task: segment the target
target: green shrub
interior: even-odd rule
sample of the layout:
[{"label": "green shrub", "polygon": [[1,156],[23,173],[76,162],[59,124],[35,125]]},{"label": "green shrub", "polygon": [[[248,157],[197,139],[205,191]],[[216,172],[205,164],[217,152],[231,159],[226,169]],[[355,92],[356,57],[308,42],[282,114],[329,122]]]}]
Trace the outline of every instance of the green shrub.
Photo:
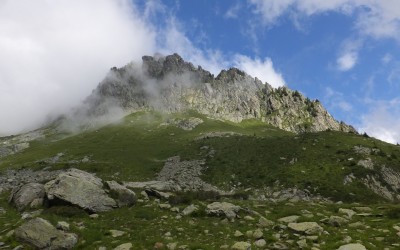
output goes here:
[{"label": "green shrub", "polygon": [[218,192],[214,191],[198,191],[194,192],[184,192],[176,193],[176,195],[175,196],[171,196],[168,201],[171,205],[186,204],[190,204],[195,200],[201,201],[212,200],[218,200],[220,199],[220,195]]},{"label": "green shrub", "polygon": [[388,210],[386,214],[390,219],[400,219],[400,208],[392,208]]}]

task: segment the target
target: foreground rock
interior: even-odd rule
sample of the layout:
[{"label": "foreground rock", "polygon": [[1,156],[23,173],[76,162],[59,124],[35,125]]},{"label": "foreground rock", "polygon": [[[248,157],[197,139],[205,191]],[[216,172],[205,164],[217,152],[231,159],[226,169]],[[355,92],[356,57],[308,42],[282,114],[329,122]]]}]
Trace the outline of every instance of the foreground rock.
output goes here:
[{"label": "foreground rock", "polygon": [[35,218],[23,224],[15,230],[15,236],[18,241],[29,244],[32,247],[39,249],[50,249],[54,250],[61,249],[72,249],[76,244],[78,239],[76,235],[71,233],[66,233],[58,230],[51,224],[47,221],[43,219],[39,218]]},{"label": "foreground rock", "polygon": [[113,208],[117,207],[117,203],[111,198],[107,194],[102,188],[103,186],[102,180],[92,174],[76,169],[71,169],[66,172],[60,174],[56,179],[45,184],[45,189],[49,203],[65,203],[75,205],[91,212],[100,212],[107,211]]},{"label": "foreground rock", "polygon": [[40,206],[43,204],[43,200],[45,195],[44,185],[37,183],[29,183],[19,187],[15,188],[12,192],[10,196],[9,201],[11,203],[16,207],[18,211],[21,211],[29,207],[35,208]]},{"label": "foreground rock", "polygon": [[241,208],[242,207],[226,202],[215,202],[208,205],[207,204],[206,212],[208,215],[221,216],[225,216],[228,218],[234,218],[237,216],[237,212],[239,212]]}]

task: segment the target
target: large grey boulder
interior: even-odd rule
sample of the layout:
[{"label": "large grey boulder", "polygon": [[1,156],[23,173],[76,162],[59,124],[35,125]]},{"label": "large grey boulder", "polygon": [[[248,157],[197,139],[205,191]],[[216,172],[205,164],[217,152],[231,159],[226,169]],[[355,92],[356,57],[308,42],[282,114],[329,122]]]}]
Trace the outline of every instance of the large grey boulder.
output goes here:
[{"label": "large grey boulder", "polygon": [[51,224],[47,221],[41,218],[35,218],[23,224],[15,230],[15,236],[18,241],[25,243],[36,249],[49,249],[53,250],[64,249],[72,249],[76,244],[78,239],[76,235],[72,233],[66,233],[62,231],[58,230]]},{"label": "large grey boulder", "polygon": [[221,216],[225,216],[228,218],[235,218],[237,214],[236,213],[240,211],[241,207],[227,202],[214,202],[208,205],[207,204],[206,212],[208,215]]},{"label": "large grey boulder", "polygon": [[107,181],[106,183],[110,191],[111,196],[115,198],[117,201],[119,207],[126,206],[131,206],[135,204],[137,198],[135,192],[121,185],[115,181]]},{"label": "large grey boulder", "polygon": [[56,179],[45,184],[45,190],[50,204],[52,201],[57,202],[59,201],[74,205],[91,212],[100,212],[107,211],[113,208],[117,207],[117,203],[111,198],[107,194],[103,189],[103,184],[101,179],[92,174],[76,169],[71,169],[58,175]]},{"label": "large grey boulder", "polygon": [[12,203],[19,210],[17,211],[22,211],[27,208],[31,207],[34,208],[42,205],[45,195],[45,190],[43,185],[38,183],[29,183],[20,187],[14,188],[9,198],[9,203]]}]

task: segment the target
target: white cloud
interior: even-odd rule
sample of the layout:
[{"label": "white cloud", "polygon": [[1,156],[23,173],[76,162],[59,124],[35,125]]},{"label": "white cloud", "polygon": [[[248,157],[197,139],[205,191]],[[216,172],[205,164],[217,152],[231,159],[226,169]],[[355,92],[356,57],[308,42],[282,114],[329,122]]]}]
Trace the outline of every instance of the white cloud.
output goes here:
[{"label": "white cloud", "polygon": [[400,110],[399,108],[400,100],[393,100],[388,102],[374,102],[374,107],[370,112],[362,116],[361,124],[359,127],[359,132],[365,132],[369,135],[377,138],[384,141],[395,144],[400,142]]},{"label": "white cloud", "polygon": [[390,53],[386,53],[382,58],[381,60],[383,64],[387,64],[392,61],[393,57]]},{"label": "white cloud", "polygon": [[282,74],[275,70],[271,58],[265,58],[263,62],[257,58],[254,60],[246,56],[240,54],[236,54],[231,58],[224,56],[219,50],[202,50],[193,45],[193,43],[188,39],[183,31],[184,29],[178,21],[171,17],[167,26],[159,35],[164,42],[161,52],[164,54],[168,54],[176,52],[182,56],[186,60],[191,62],[196,65],[200,65],[205,69],[216,75],[223,69],[234,67],[240,68],[250,75],[270,84],[274,87],[277,87],[286,85]]},{"label": "white cloud", "polygon": [[353,110],[353,105],[352,105],[348,102],[345,99],[344,94],[329,87],[326,87],[325,90],[324,102],[327,103],[328,107],[331,109],[335,109],[339,108],[340,110],[345,112],[349,112]]},{"label": "white cloud", "polygon": [[354,67],[357,61],[358,56],[357,53],[353,52],[348,52],[339,57],[337,60],[338,69],[342,71],[347,71]]},{"label": "white cloud", "polygon": [[184,29],[179,22],[172,17],[171,16],[167,23],[167,27],[163,28],[158,34],[162,41],[160,45],[159,51],[164,54],[178,53],[180,55],[186,60],[191,62],[195,65],[201,65],[205,69],[209,71],[214,74],[218,74],[223,68],[227,68],[229,65],[221,53],[217,50],[202,50],[196,47],[187,37],[183,31]]},{"label": "white cloud", "polygon": [[234,58],[234,66],[238,68],[243,70],[250,75],[259,79],[264,82],[268,82],[272,86],[276,88],[282,86],[286,85],[285,81],[281,73],[275,70],[271,59],[267,57],[262,62],[259,58],[253,59],[243,55],[236,55]]},{"label": "white cloud", "polygon": [[144,54],[154,51],[155,44],[154,33],[151,26],[143,22],[139,14],[130,2],[125,0],[65,0],[53,1],[39,0],[35,1],[25,0],[14,0],[12,1],[1,1],[0,16],[0,134],[15,133],[26,128],[31,128],[40,124],[49,113],[68,109],[87,96],[112,66],[121,66],[134,59],[138,59]]},{"label": "white cloud", "polygon": [[347,71],[353,68],[356,64],[358,60],[358,53],[362,46],[362,40],[354,40],[348,39],[350,40],[345,40],[341,46],[341,51],[339,56],[337,60],[336,61],[338,70],[343,71]]},{"label": "white cloud", "polygon": [[236,4],[232,6],[225,12],[224,17],[227,18],[231,18],[233,19],[238,18],[239,11],[241,10],[242,6],[238,3],[236,3]]},{"label": "white cloud", "polygon": [[331,11],[338,12],[347,15],[355,13],[356,19],[354,25],[357,29],[359,33],[377,38],[394,38],[400,41],[400,1],[396,0],[315,0],[249,0],[250,4],[254,7],[254,12],[260,14],[265,25],[274,25],[281,15],[285,14],[289,11],[297,13],[299,15],[309,16]]},{"label": "white cloud", "polygon": [[[0,136],[38,127],[50,113],[57,114],[66,111],[80,103],[105,76],[109,68],[113,66],[120,67],[133,60],[140,61],[141,56],[158,52],[168,54],[177,52],[186,60],[201,66],[215,74],[219,73],[221,69],[236,65],[250,74],[270,83],[274,86],[283,86],[285,82],[281,74],[274,69],[271,59],[251,59],[243,55],[223,56],[219,50],[198,49],[185,34],[185,27],[178,22],[164,5],[158,0],[148,1],[140,12],[131,0],[60,0],[56,2],[41,0],[34,1],[26,0],[0,1]],[[157,21],[157,27],[153,22]]]},{"label": "white cloud", "polygon": [[296,0],[272,0],[268,1],[260,0],[250,0],[249,2],[255,6],[254,12],[260,14],[261,14],[264,23],[267,24],[271,24],[275,23],[279,16],[286,12],[290,6],[296,2]]}]

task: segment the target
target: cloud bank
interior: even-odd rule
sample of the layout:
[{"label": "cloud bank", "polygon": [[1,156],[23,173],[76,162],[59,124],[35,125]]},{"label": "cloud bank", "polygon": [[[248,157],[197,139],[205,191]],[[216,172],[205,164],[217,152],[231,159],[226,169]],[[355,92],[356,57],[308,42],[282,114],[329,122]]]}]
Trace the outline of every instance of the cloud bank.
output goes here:
[{"label": "cloud bank", "polygon": [[395,99],[388,101],[375,101],[372,109],[366,114],[362,118],[360,128],[360,132],[366,131],[369,135],[375,137],[379,139],[393,144],[400,143],[400,99]]},{"label": "cloud bank", "polygon": [[118,0],[88,0],[84,1],[74,0],[47,1],[14,0],[12,1],[0,1],[0,135],[14,133],[40,125],[48,114],[67,110],[84,99],[104,76],[111,66],[121,66],[134,59],[138,59],[144,54],[154,52],[155,42],[155,34],[152,27],[145,23],[130,1]]},{"label": "cloud bank", "polygon": [[[224,57],[219,50],[198,49],[185,35],[184,28],[160,1],[147,1],[140,12],[132,0],[72,0],[46,1],[14,0],[0,2],[0,64],[0,136],[11,134],[39,127],[49,115],[54,115],[67,111],[81,102],[97,85],[105,76],[109,69],[114,66],[120,67],[131,61],[141,61],[141,56],[158,52],[166,54],[177,52],[185,59],[203,67],[217,75],[221,69],[236,66],[265,81],[280,85],[284,83],[282,76],[274,70],[272,62],[268,57],[265,61],[254,60],[240,55],[234,55],[237,64],[232,64],[232,58]],[[160,16],[166,20],[160,23]]]},{"label": "cloud bank", "polygon": [[243,70],[250,75],[259,79],[263,82],[268,82],[272,87],[276,88],[287,85],[281,73],[276,70],[273,65],[271,58],[266,57],[263,61],[257,58],[256,59],[252,59],[246,56],[242,55],[236,55],[234,59],[234,66]]}]

